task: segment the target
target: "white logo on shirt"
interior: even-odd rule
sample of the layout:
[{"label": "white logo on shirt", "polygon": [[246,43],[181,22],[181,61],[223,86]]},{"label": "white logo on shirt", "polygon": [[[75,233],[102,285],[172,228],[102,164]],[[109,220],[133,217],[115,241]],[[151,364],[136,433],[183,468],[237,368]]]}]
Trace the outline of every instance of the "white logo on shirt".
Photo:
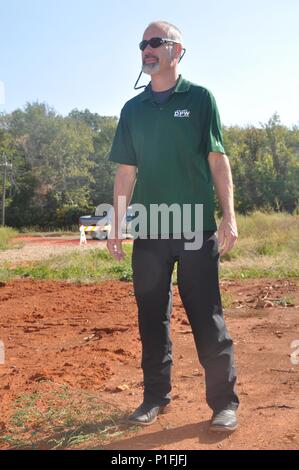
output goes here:
[{"label": "white logo on shirt", "polygon": [[182,109],[184,110],[176,110],[174,113],[174,117],[190,117],[190,111],[186,109]]}]

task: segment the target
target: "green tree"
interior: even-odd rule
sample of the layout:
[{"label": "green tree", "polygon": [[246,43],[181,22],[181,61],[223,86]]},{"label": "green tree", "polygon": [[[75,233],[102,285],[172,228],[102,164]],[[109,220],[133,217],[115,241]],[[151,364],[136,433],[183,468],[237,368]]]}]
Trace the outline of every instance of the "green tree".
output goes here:
[{"label": "green tree", "polygon": [[107,157],[108,157],[117,125],[117,118],[109,116],[101,116],[96,113],[91,113],[89,110],[79,111],[75,108],[68,116],[86,124],[93,130],[93,141],[94,151],[90,156],[91,160],[94,164],[92,171],[93,177],[93,181],[91,185],[91,200],[94,207],[103,202],[112,203],[112,196],[115,171],[115,165],[108,161]]},{"label": "green tree", "polygon": [[93,150],[93,139],[91,130],[85,125],[73,119],[61,117],[44,104],[35,103],[26,105],[24,111],[18,110],[12,113],[7,119],[8,127],[17,145],[20,162],[18,162],[21,190],[11,203],[8,218],[13,225],[33,224],[44,225],[54,224],[58,222],[73,223],[78,219],[76,214],[72,220],[65,221],[68,211],[80,213],[82,209],[89,206],[90,184],[92,180],[91,170],[93,163],[89,157]]}]

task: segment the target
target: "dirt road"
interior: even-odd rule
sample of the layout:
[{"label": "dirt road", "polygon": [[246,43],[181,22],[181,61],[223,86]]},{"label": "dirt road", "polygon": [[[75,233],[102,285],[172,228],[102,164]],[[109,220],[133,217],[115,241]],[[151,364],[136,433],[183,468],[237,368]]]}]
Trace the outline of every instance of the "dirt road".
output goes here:
[{"label": "dirt road", "polygon": [[47,237],[36,237],[22,236],[14,238],[13,242],[17,247],[9,249],[4,251],[0,251],[0,263],[4,264],[5,263],[20,264],[49,258],[52,256],[75,251],[79,251],[96,248],[106,248],[106,242],[104,241],[94,240],[87,237],[87,244],[80,246],[79,239],[79,235],[77,236]]}]

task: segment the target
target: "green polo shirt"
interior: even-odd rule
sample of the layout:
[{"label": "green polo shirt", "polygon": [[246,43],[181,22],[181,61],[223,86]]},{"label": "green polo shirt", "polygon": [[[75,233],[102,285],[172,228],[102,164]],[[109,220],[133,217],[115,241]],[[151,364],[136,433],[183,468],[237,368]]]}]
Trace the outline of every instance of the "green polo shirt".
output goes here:
[{"label": "green polo shirt", "polygon": [[[181,208],[185,204],[203,204],[203,230],[217,230],[214,215],[214,190],[208,160],[209,152],[225,153],[221,128],[220,118],[214,96],[208,89],[185,80],[180,74],[175,88],[167,102],[161,105],[154,102],[150,83],[143,92],[126,102],[122,110],[108,160],[122,164],[133,165],[138,168],[136,181],[131,204],[137,203],[142,204],[148,209],[151,204],[179,204]],[[192,230],[194,230],[194,219],[192,215]],[[148,226],[148,234],[153,232]],[[158,233],[162,233],[159,227]]]}]

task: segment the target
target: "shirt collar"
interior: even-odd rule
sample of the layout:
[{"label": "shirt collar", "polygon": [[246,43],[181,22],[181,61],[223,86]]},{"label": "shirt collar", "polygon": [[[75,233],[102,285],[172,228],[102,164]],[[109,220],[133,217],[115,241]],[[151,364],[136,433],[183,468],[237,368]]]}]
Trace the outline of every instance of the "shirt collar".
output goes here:
[{"label": "shirt collar", "polygon": [[[174,89],[173,93],[177,93],[188,92],[190,88],[190,82],[189,82],[182,77],[182,75],[179,75],[179,77],[177,81],[175,89]],[[142,92],[140,97],[141,101],[148,100],[146,99],[151,99],[151,81],[146,87],[144,91]]]}]

